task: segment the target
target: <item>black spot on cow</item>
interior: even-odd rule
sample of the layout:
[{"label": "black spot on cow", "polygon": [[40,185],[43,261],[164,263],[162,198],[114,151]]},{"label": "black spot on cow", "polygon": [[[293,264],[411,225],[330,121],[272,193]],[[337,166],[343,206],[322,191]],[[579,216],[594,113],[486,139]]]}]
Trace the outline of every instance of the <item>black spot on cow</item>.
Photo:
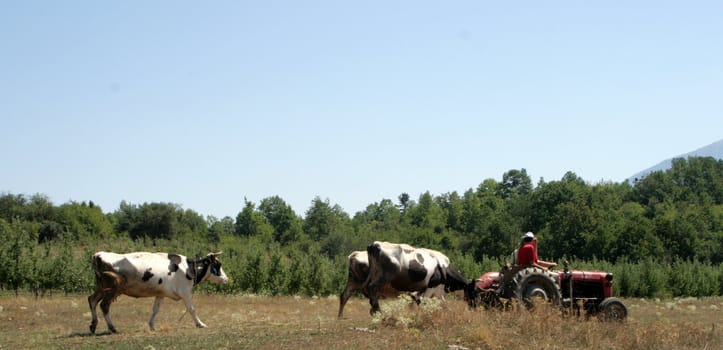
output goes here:
[{"label": "black spot on cow", "polygon": [[158,283],[159,285],[162,284],[163,280],[162,282],[162,278],[159,278]]},{"label": "black spot on cow", "polygon": [[408,275],[411,281],[416,282],[423,281],[427,274],[425,267],[416,260],[413,260],[409,262]]},{"label": "black spot on cow", "polygon": [[168,270],[168,274],[170,277],[171,273],[173,273],[179,270],[179,265],[182,261],[182,259],[180,255],[174,254],[168,254],[168,258],[170,262]]},{"label": "black spot on cow", "polygon": [[154,274],[149,271],[152,269],[148,268],[144,273],[142,277],[142,281],[145,282],[146,282],[151,279],[154,275]]}]

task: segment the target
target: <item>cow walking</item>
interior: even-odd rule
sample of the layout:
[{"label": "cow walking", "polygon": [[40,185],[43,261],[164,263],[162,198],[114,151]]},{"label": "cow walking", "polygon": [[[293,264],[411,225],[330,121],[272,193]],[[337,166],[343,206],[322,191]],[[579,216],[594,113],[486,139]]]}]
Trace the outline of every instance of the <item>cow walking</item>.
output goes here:
[{"label": "cow walking", "polygon": [[90,332],[94,335],[98,322],[96,307],[99,302],[109,330],[113,333],[117,332],[109,315],[111,303],[122,294],[137,298],[144,297],[155,297],[149,324],[151,330],[154,330],[154,321],[160,307],[163,298],[167,297],[175,301],[183,299],[187,310],[198,328],[207,327],[197,316],[195,308],[192,303],[192,290],[194,286],[206,280],[219,284],[228,284],[228,279],[221,267],[221,263],[216,257],[222,253],[212,253],[201,259],[193,260],[179,254],[139,252],[120,254],[109,252],[98,252],[92,256],[92,267],[95,274],[96,284],[96,290],[88,299],[92,317]]},{"label": "cow walking", "polygon": [[[354,292],[361,291],[364,296],[368,298],[369,294],[367,290],[361,288],[367,279],[369,274],[369,266],[368,253],[365,251],[354,251],[348,257],[348,277],[347,284],[340,297],[340,304],[338,314],[340,320],[343,316],[343,310],[347,302]],[[414,292],[409,294],[418,306],[421,302],[423,298],[436,296],[444,301],[444,295],[443,284],[435,288],[427,289],[424,293]],[[403,293],[396,290],[388,283],[377,290],[377,294],[386,297],[396,297]]]},{"label": "cow walking", "polygon": [[473,298],[475,283],[461,275],[450,263],[448,258],[440,252],[423,248],[415,248],[409,245],[377,241],[368,246],[367,251],[369,262],[369,274],[361,289],[367,292],[371,307],[370,313],[373,314],[379,311],[378,296],[378,291],[387,284],[398,291],[418,292],[424,293],[430,289],[443,286],[445,293],[464,289],[465,299]]}]

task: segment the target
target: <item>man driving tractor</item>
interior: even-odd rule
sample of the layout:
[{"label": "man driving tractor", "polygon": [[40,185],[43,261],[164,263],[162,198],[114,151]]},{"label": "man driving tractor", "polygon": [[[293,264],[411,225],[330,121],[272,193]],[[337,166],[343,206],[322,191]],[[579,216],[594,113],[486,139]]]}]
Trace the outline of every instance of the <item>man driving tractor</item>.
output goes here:
[{"label": "man driving tractor", "polygon": [[511,297],[512,290],[509,284],[514,275],[519,271],[529,267],[537,267],[546,270],[557,265],[556,263],[539,260],[537,252],[537,240],[532,232],[528,232],[522,236],[522,240],[519,248],[514,251],[511,264],[503,267],[498,278],[499,284],[497,292],[503,297]]},{"label": "man driving tractor", "polygon": [[522,238],[521,245],[517,251],[516,261],[513,261],[513,264],[521,266],[534,266],[546,269],[557,266],[557,263],[539,260],[537,252],[537,240],[532,232],[527,232]]}]

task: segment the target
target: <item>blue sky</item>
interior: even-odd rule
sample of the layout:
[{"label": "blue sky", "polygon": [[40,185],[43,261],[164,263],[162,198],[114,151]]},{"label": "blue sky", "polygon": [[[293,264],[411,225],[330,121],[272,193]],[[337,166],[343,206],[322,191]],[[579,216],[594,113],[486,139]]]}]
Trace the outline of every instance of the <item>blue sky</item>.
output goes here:
[{"label": "blue sky", "polygon": [[665,159],[700,148],[723,138],[723,3],[715,1],[556,2],[428,1],[69,1],[19,1],[0,4],[0,148],[1,152],[0,193],[45,194],[56,204],[91,200],[110,213],[121,203],[172,202],[205,215],[236,217],[246,198],[254,203],[277,194],[302,216],[316,196],[339,205],[351,215],[370,204],[406,192],[415,200],[421,193],[463,192],[489,178],[499,180],[507,170],[525,168],[534,182],[558,180],[569,170],[591,183],[618,182]]}]

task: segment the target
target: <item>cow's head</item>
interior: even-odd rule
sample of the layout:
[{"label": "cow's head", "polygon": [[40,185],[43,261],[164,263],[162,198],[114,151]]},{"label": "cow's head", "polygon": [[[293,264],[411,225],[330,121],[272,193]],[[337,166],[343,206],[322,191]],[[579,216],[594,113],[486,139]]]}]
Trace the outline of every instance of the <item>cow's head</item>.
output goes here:
[{"label": "cow's head", "polygon": [[[445,293],[453,292],[459,290],[464,290],[466,294],[468,286],[475,284],[472,281],[463,276],[460,272],[450,265],[445,269],[443,273],[446,277],[444,282],[445,286]],[[438,266],[438,268],[442,268]]]},{"label": "cow's head", "polygon": [[217,258],[218,255],[222,254],[222,251],[217,253],[209,253],[203,260],[202,258],[203,269],[205,272],[203,279],[207,279],[212,282],[218,284],[222,284],[224,285],[228,283],[228,278],[224,272],[221,266],[221,262]]}]

